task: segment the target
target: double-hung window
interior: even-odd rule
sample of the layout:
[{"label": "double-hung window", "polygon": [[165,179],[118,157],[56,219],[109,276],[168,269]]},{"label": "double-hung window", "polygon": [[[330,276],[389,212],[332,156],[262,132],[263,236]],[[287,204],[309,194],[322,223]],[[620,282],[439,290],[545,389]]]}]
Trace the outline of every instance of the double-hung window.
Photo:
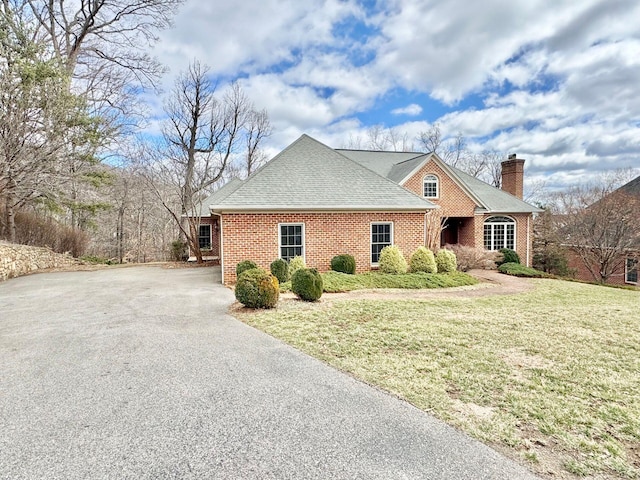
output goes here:
[{"label": "double-hung window", "polygon": [[279,246],[280,258],[289,261],[296,256],[304,257],[304,223],[288,223],[286,224],[279,224]]},{"label": "double-hung window", "polygon": [[393,244],[393,224],[389,222],[383,223],[371,223],[371,264],[376,266],[379,262],[380,253],[383,248]]},{"label": "double-hung window", "polygon": [[638,284],[638,269],[639,263],[637,258],[626,258],[625,265],[625,283]]},{"label": "double-hung window", "polygon": [[425,198],[430,198],[437,199],[439,196],[439,185],[438,178],[434,175],[427,175],[424,177],[423,188],[423,194]]},{"label": "double-hung window", "polygon": [[200,249],[211,249],[211,225],[200,225],[198,233],[198,243]]},{"label": "double-hung window", "polygon": [[495,216],[485,220],[484,225],[484,247],[488,250],[499,250],[504,248],[515,249],[515,221],[509,217]]}]

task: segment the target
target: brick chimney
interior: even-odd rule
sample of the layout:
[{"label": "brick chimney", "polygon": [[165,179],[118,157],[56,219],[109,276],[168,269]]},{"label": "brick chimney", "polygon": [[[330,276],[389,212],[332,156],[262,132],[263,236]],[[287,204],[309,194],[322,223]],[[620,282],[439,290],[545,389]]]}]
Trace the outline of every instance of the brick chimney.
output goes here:
[{"label": "brick chimney", "polygon": [[503,161],[501,164],[501,176],[502,178],[501,185],[502,190],[515,196],[521,200],[523,197],[523,173],[525,160],[516,158],[516,154],[510,154],[507,160]]}]

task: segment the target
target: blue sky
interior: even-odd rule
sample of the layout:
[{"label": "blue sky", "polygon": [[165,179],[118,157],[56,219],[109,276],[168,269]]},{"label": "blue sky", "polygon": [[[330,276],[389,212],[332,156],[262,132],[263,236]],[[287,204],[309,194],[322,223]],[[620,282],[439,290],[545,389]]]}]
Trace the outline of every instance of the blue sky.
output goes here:
[{"label": "blue sky", "polygon": [[175,75],[195,58],[208,65],[221,84],[237,79],[257,107],[268,109],[274,132],[264,147],[272,156],[304,132],[333,147],[345,147],[351,139],[366,139],[367,130],[377,124],[414,138],[437,122],[445,135],[464,134],[472,151],[497,150],[527,159],[527,182],[545,181],[554,188],[586,180],[602,171],[627,167],[640,167],[640,3],[636,0],[487,0],[482,2],[413,0],[362,1],[350,0],[245,0],[237,3],[188,0],[176,16],[174,28],[163,32],[152,53],[171,70],[165,79],[167,92]]}]

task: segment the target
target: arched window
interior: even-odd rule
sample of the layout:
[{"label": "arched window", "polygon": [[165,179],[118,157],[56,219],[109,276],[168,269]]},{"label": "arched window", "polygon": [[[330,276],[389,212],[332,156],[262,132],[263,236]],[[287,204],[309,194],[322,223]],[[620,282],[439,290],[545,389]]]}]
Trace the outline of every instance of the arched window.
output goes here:
[{"label": "arched window", "polygon": [[425,198],[439,198],[439,183],[438,178],[434,175],[426,175],[424,178],[424,184],[423,182],[424,188],[423,193]]},{"label": "arched window", "polygon": [[502,216],[494,216],[485,220],[484,225],[484,247],[488,250],[499,250],[503,248],[515,249],[515,228],[516,224],[514,220],[508,217]]}]

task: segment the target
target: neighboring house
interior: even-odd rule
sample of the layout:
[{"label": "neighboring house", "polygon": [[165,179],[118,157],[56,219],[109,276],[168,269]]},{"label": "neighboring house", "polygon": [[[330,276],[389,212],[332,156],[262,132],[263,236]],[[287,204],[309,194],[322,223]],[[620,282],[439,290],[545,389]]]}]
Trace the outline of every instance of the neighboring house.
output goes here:
[{"label": "neighboring house", "polygon": [[[447,217],[441,243],[455,243],[494,250],[506,247],[516,250],[527,265],[531,263],[532,214],[541,210],[522,201],[524,159],[511,158],[503,163],[503,192],[446,164],[434,154],[333,149],[304,134],[246,180],[233,182],[219,190],[203,204],[209,207],[210,216],[203,215],[203,226],[208,224],[212,247],[218,244],[225,285],[235,282],[235,266],[240,261],[250,259],[267,269],[275,258],[290,259],[297,255],[303,256],[308,266],[327,271],[333,256],[345,253],[355,256],[358,273],[377,268],[380,250],[385,246],[395,244],[408,256],[419,246],[425,244],[427,216],[438,208]],[[205,226],[203,238],[208,234]]]},{"label": "neighboring house", "polygon": [[[592,234],[583,235],[581,238],[587,237],[593,243],[572,244],[569,237],[567,248],[568,265],[575,273],[575,278],[585,281],[603,281],[609,284],[639,286],[638,275],[640,268],[640,175],[587,208],[584,216],[592,215]],[[584,221],[588,228],[590,224]]]}]

